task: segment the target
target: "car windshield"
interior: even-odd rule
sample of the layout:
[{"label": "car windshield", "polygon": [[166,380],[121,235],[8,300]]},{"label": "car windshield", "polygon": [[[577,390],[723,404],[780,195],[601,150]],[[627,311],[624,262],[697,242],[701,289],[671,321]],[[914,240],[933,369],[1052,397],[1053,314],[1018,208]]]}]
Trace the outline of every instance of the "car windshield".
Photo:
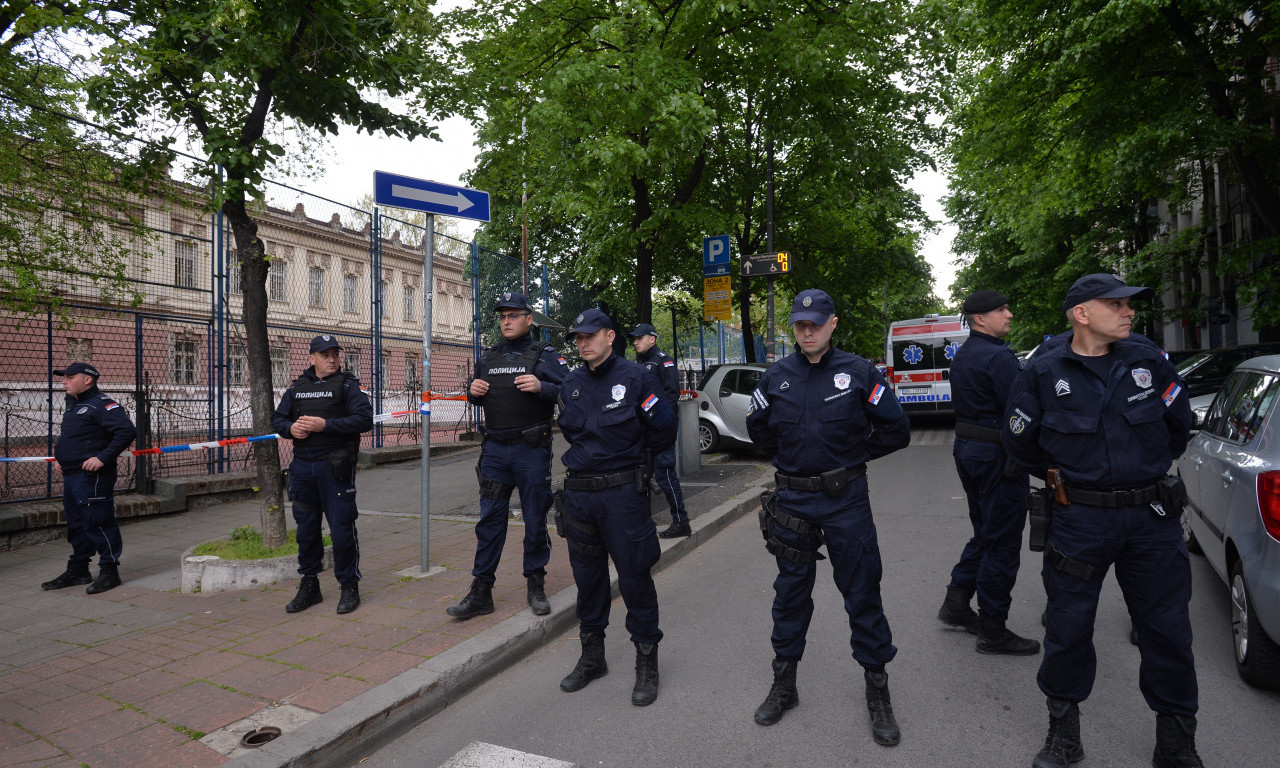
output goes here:
[{"label": "car windshield", "polygon": [[1176,367],[1179,374],[1185,377],[1185,375],[1201,365],[1213,356],[1207,352],[1200,352],[1179,363]]}]

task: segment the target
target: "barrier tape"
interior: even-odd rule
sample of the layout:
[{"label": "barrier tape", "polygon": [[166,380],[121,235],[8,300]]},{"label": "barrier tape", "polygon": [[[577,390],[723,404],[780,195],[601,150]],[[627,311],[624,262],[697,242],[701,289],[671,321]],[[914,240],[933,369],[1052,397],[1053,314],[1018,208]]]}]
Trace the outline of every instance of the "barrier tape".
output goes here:
[{"label": "barrier tape", "polygon": [[54,461],[54,457],[0,457],[0,462],[14,463],[19,462],[33,462],[42,461],[49,462]]}]

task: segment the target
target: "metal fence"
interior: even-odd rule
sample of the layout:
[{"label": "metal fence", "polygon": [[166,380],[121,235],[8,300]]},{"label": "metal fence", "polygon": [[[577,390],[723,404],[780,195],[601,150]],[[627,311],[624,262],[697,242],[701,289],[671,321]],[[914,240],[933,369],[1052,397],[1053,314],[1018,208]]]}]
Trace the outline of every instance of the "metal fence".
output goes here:
[{"label": "metal fence", "polygon": [[[136,447],[144,448],[249,436],[252,431],[240,284],[230,231],[220,213],[209,214],[209,189],[178,183],[175,201],[142,201],[133,212],[145,225],[145,235],[136,239],[127,279],[144,298],[136,309],[107,308],[91,277],[69,270],[59,278],[70,299],[61,316],[0,316],[12,331],[0,351],[0,413],[4,413],[2,454],[6,457],[51,456],[64,409],[64,396],[51,371],[73,360],[91,361],[102,373],[99,388],[119,401],[140,429]],[[272,267],[268,279],[268,331],[275,400],[307,366],[308,341],[318,333],[336,334],[344,349],[344,364],[370,392],[377,413],[412,411],[411,415],[383,422],[363,437],[362,447],[421,444],[423,426],[417,410],[424,389],[439,397],[462,393],[480,346],[497,337],[484,326],[494,318],[487,309],[501,292],[520,288],[520,261],[442,234],[435,236],[434,286],[423,285],[424,225],[365,210],[269,181],[264,202],[253,212]],[[152,479],[247,470],[253,467],[252,451],[244,444],[212,450],[121,458],[118,490],[150,491]],[[60,475],[46,462],[0,463],[0,503],[60,497]],[[463,400],[439,400],[432,404],[431,443],[450,442],[476,427],[476,411]],[[432,381],[425,388],[421,379],[423,309],[428,289],[433,302]],[[540,269],[531,296],[547,294],[547,275]],[[283,462],[291,459],[291,442],[279,441]]]}]

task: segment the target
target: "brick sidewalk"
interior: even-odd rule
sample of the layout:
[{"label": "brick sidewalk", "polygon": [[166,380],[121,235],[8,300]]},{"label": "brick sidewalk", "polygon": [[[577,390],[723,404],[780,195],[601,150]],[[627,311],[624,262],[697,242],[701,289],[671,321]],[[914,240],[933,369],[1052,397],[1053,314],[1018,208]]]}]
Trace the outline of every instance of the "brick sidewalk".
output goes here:
[{"label": "brick sidewalk", "polygon": [[[443,613],[468,590],[475,543],[472,521],[462,517],[431,519],[430,563],[447,570],[421,580],[396,575],[420,562],[420,518],[406,514],[362,512],[359,522],[363,604],[354,614],[336,616],[337,586],[330,571],[320,575],[325,602],[297,615],[283,612],[298,583],[291,581],[254,590],[208,595],[183,595],[178,590],[178,561],[186,547],[258,521],[255,503],[237,502],[125,526],[124,587],[91,597],[78,587],[43,593],[38,584],[62,571],[69,549],[63,541],[0,554],[0,601],[5,617],[0,644],[0,764],[14,766],[219,766],[229,761],[231,726],[251,717],[315,718],[422,664],[426,660],[527,609],[521,563],[523,527],[511,525],[494,592],[496,613],[462,623]],[[547,578],[549,595],[573,585],[563,542],[555,537]],[[360,473],[360,486],[378,483],[383,469]]]}]

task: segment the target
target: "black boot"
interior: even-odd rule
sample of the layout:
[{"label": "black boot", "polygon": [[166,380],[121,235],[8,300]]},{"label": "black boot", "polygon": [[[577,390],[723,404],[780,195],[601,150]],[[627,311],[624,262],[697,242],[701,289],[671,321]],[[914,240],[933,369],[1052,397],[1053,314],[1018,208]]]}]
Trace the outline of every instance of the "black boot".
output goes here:
[{"label": "black boot", "polygon": [[973,592],[960,587],[948,586],[945,600],[938,613],[938,619],[949,626],[960,628],[974,634],[978,634],[978,614],[970,607],[970,602]]},{"label": "black boot", "polygon": [[1194,740],[1197,720],[1193,717],[1165,714],[1157,714],[1157,740],[1152,761],[1153,768],[1203,768],[1203,764],[1197,753]]},{"label": "black boot", "polygon": [[340,599],[336,609],[336,614],[347,614],[356,610],[361,603],[358,587],[358,583],[342,584],[341,589]]},{"label": "black boot", "polygon": [[542,616],[550,613],[551,609],[545,593],[544,576],[538,575],[532,575],[527,578],[527,601],[534,615]]},{"label": "black boot", "polygon": [[636,706],[647,706],[653,703],[657,697],[659,679],[657,645],[650,643],[642,643],[636,642],[636,679],[631,698],[631,703]]},{"label": "black boot", "polygon": [[580,637],[582,648],[581,655],[573,670],[560,683],[561,689],[566,692],[575,692],[584,688],[592,681],[607,675],[608,671],[605,655],[603,635],[593,633],[581,632]]},{"label": "black boot", "polygon": [[797,662],[775,659],[772,663],[774,680],[765,700],[757,709],[754,716],[755,722],[762,726],[773,725],[781,719],[783,712],[798,705],[798,694],[796,680]]},{"label": "black boot", "polygon": [[894,746],[900,743],[901,734],[893,712],[887,682],[887,674],[882,667],[877,670],[865,669],[864,674],[866,685],[866,698],[870,716],[873,737],[877,744],[884,746]]},{"label": "black boot", "polygon": [[673,520],[670,526],[666,529],[658,534],[659,538],[666,539],[682,537],[687,537],[691,535],[691,528],[688,520]]},{"label": "black boot", "polygon": [[286,613],[298,613],[323,601],[317,575],[304,575],[294,599],[285,606]]},{"label": "black boot", "polygon": [[976,650],[983,654],[1023,656],[1037,654],[1041,648],[1038,641],[1021,637],[1006,628],[1004,620],[993,619],[981,616],[978,623],[978,632],[979,638],[976,643]]},{"label": "black boot", "polygon": [[98,594],[115,588],[121,585],[122,581],[118,575],[118,563],[100,563],[100,571],[98,577],[86,589],[86,594]]},{"label": "black boot", "polygon": [[1035,757],[1032,764],[1033,768],[1065,768],[1069,765],[1081,761],[1084,757],[1080,736],[1080,722],[1079,709],[1077,703],[1049,698],[1050,724],[1044,747]]},{"label": "black boot", "polygon": [[480,615],[486,615],[494,612],[494,605],[492,597],[492,585],[477,578],[473,582],[467,595],[456,605],[446,609],[446,614],[459,619],[467,619]]},{"label": "black boot", "polygon": [[65,571],[60,575],[49,581],[42,583],[42,590],[54,590],[74,586],[90,584],[93,580],[88,562],[77,562],[69,560]]}]

